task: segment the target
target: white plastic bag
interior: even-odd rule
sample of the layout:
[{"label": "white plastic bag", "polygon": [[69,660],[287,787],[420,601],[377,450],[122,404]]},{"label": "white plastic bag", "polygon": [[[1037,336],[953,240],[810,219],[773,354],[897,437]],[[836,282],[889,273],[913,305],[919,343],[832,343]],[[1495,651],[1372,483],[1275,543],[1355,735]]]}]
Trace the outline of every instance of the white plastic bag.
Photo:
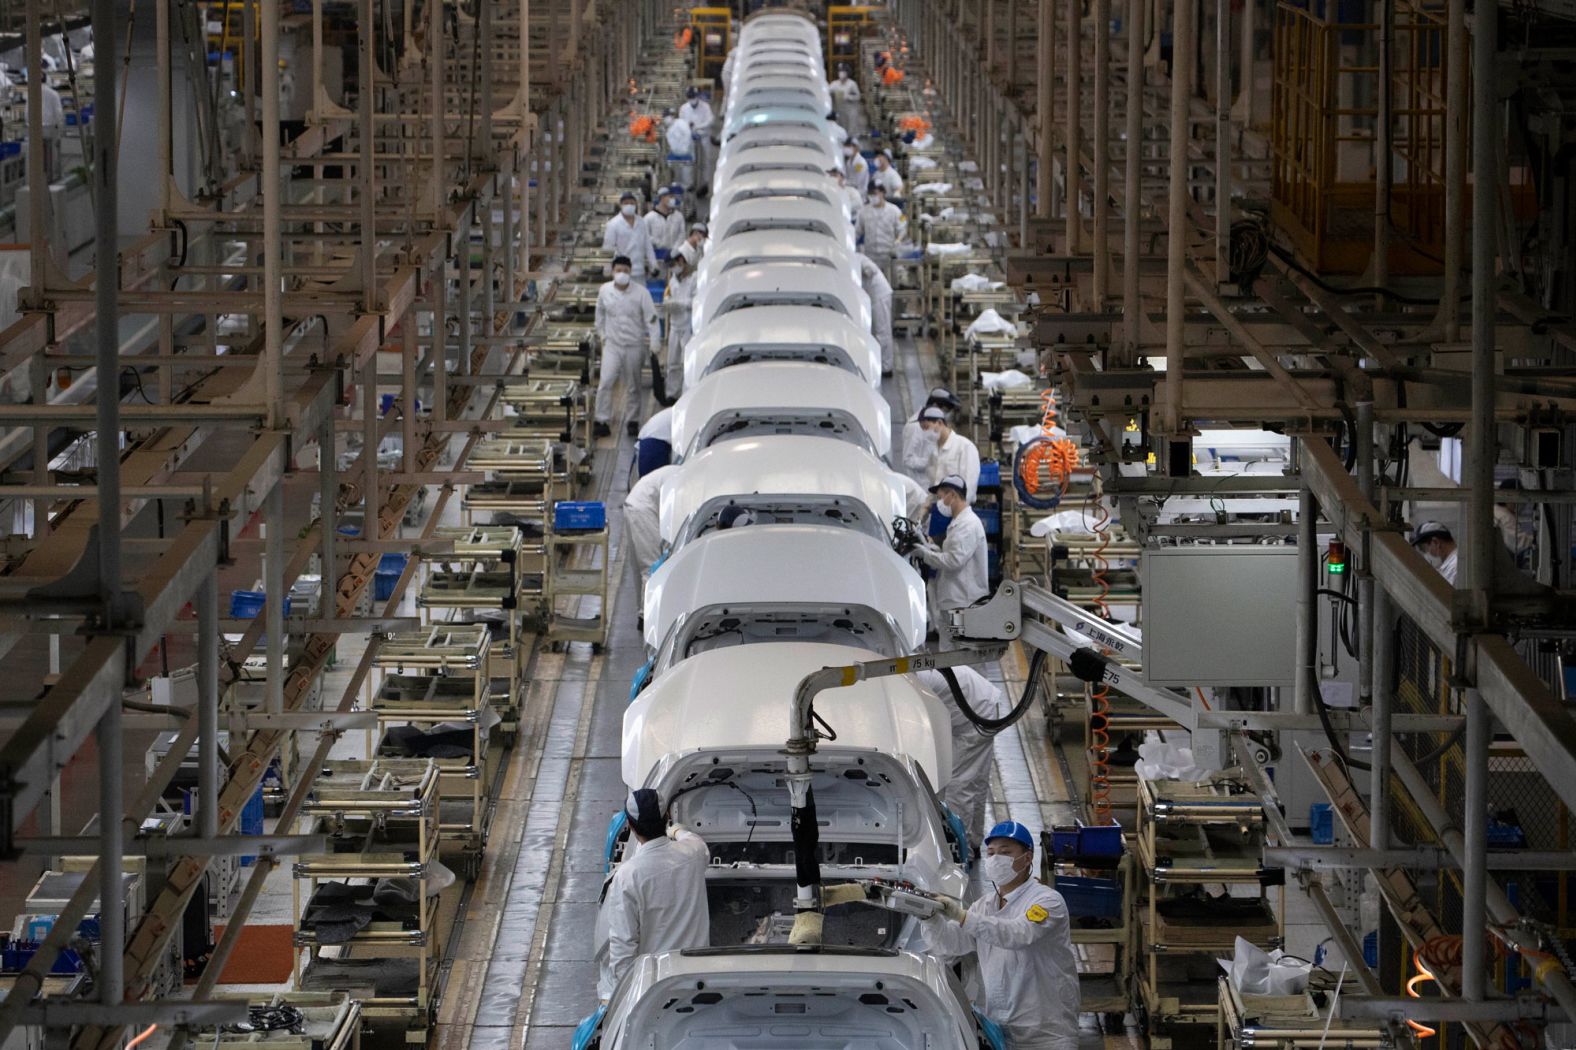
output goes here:
[{"label": "white plastic bag", "polygon": [[987,308],[968,326],[965,332],[965,338],[972,337],[982,333],[1016,333],[1016,326],[993,309]]},{"label": "white plastic bag", "polygon": [[927,247],[928,254],[939,256],[965,254],[970,251],[970,247],[967,243],[955,242],[932,242]]},{"label": "white plastic bag", "polygon": [[1235,938],[1234,957],[1230,960],[1217,960],[1239,993],[1250,995],[1282,996],[1300,994],[1306,990],[1312,964],[1289,956],[1279,949],[1267,953],[1239,936]]},{"label": "white plastic bag", "polygon": [[1157,734],[1151,733],[1139,748],[1139,758],[1135,765],[1136,774],[1146,780],[1175,780],[1194,782],[1207,778],[1209,771],[1195,764],[1192,749],[1160,739]]},{"label": "white plastic bag", "polygon": [[915,196],[921,196],[935,194],[945,194],[951,191],[953,185],[948,182],[927,182],[915,186],[912,191]]},{"label": "white plastic bag", "polygon": [[981,384],[989,391],[1016,389],[1031,386],[1034,381],[1032,377],[1018,370],[1009,369],[1001,372],[981,371]]}]

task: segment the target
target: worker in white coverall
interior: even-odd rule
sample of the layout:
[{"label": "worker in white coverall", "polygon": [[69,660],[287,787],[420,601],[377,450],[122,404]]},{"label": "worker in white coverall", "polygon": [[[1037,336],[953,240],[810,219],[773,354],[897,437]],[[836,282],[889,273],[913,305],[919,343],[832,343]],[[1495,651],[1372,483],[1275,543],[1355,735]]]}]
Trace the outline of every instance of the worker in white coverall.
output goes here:
[{"label": "worker in white coverall", "polygon": [[637,434],[641,400],[640,372],[647,353],[656,355],[660,348],[657,310],[645,283],[632,280],[630,258],[620,255],[612,261],[613,278],[599,288],[595,309],[595,327],[601,342],[600,375],[595,400],[594,437],[608,436],[611,432],[614,386],[621,381],[624,385],[627,425],[630,436]]},{"label": "worker in white coverall", "polygon": [[871,176],[871,185],[881,185],[886,192],[888,199],[901,198],[903,194],[904,182],[901,176],[892,165],[889,155],[883,152],[875,155],[875,168]]},{"label": "worker in white coverall", "polygon": [[602,246],[603,251],[611,251],[616,256],[624,256],[633,261],[637,269],[636,280],[643,281],[647,274],[657,274],[657,263],[650,240],[647,226],[638,216],[637,197],[628,191],[621,195],[619,212],[612,217],[605,226]]},{"label": "worker in white coverall", "polygon": [[672,174],[672,181],[686,192],[692,192],[695,186],[695,147],[693,127],[688,121],[680,118],[670,109],[663,113],[664,132],[667,148],[667,161]]},{"label": "worker in white coverall", "polygon": [[863,129],[863,117],[861,105],[861,93],[857,82],[849,76],[849,67],[845,64],[839,66],[836,72],[836,78],[829,85],[837,121],[852,135],[861,134]]},{"label": "worker in white coverall", "polygon": [[666,263],[672,251],[686,238],[687,224],[684,214],[678,209],[677,190],[673,187],[664,187],[659,190],[656,205],[641,218],[658,264]]},{"label": "worker in white coverall", "polygon": [[707,191],[716,159],[716,150],[711,140],[715,115],[706,97],[693,86],[686,91],[686,101],[679,109],[679,117],[690,124],[694,135],[694,146],[697,166],[695,175],[698,193],[704,195]]},{"label": "worker in white coverall", "polygon": [[890,280],[892,275],[892,260],[900,242],[906,239],[906,225],[901,210],[886,200],[885,191],[880,185],[873,183],[869,187],[868,202],[860,211],[855,223],[855,231],[863,252],[875,263]]},{"label": "worker in white coverall", "polygon": [[930,475],[930,463],[935,445],[933,440],[923,425],[921,415],[925,409],[937,408],[945,412],[958,410],[960,404],[955,396],[948,390],[939,387],[931,389],[926,402],[914,416],[905,422],[901,434],[901,466],[905,474],[927,486],[931,483]]},{"label": "worker in white coverall", "polygon": [[669,399],[676,399],[682,391],[684,350],[691,334],[691,310],[695,288],[697,251],[687,241],[676,249],[670,261],[668,285],[664,297],[663,307],[667,314],[667,333],[665,374],[666,380],[665,391]]},{"label": "worker in white coverall", "polygon": [[44,163],[46,178],[52,183],[60,178],[60,144],[65,130],[65,113],[62,98],[57,90],[44,80],[41,85],[41,123],[43,135]]},{"label": "worker in white coverall", "polygon": [[663,481],[679,469],[680,465],[663,465],[647,471],[630,488],[623,502],[625,534],[642,584],[661,554],[662,540],[660,529],[660,504]]},{"label": "worker in white coverall", "polygon": [[859,196],[860,201],[864,201],[870,182],[870,169],[868,163],[859,151],[857,142],[851,138],[842,146],[843,166],[846,185],[854,189]]},{"label": "worker in white coverall", "polygon": [[968,502],[964,480],[953,473],[929,489],[942,516],[950,519],[941,545],[937,547],[932,539],[915,551],[918,557],[937,574],[931,582],[930,602],[933,622],[939,633],[943,631],[947,613],[973,604],[988,595],[987,543],[983,524]]},{"label": "worker in white coverall", "polygon": [[952,429],[947,413],[939,410],[927,409],[921,413],[920,423],[932,443],[929,480],[932,485],[950,475],[960,476],[966,481],[968,501],[972,504],[976,498],[981,465],[978,449],[972,441]]},{"label": "worker in white coverall", "polygon": [[857,257],[859,262],[863,289],[869,297],[872,313],[871,329],[880,344],[882,376],[891,376],[894,368],[893,331],[893,287],[880,268],[866,255],[860,253]]},{"label": "worker in white coverall", "polygon": [[923,922],[926,945],[934,955],[955,959],[974,951],[978,957],[983,995],[982,1012],[1007,1030],[1010,1050],[1077,1050],[1079,1042],[1078,1019],[1080,1000],[1078,971],[1072,945],[1069,912],[1061,895],[1033,876],[1034,839],[1026,826],[1009,820],[995,825],[987,835],[983,871],[988,890],[965,911],[960,903],[948,897],[943,912]]},{"label": "worker in white coverall", "polygon": [[607,930],[606,956],[599,961],[598,997],[605,1004],[638,956],[655,953],[709,947],[710,933],[705,875],[709,860],[709,848],[700,836],[679,825],[669,826],[656,791],[642,788],[630,793],[624,809],[631,828],[633,850],[626,846],[625,858],[604,888],[597,924]]},{"label": "worker in white coverall", "polygon": [[[980,854],[993,758],[993,738],[976,726],[957,704],[945,676],[938,670],[922,670],[916,673],[921,683],[941,697],[949,712],[953,742],[952,778],[942,793],[942,801],[963,823],[972,854]],[[1000,718],[1006,713],[1003,695],[995,685],[971,667],[959,666],[951,669],[964,700],[973,712],[983,718]]]},{"label": "worker in white coverall", "polygon": [[843,200],[851,225],[855,223],[860,210],[863,204],[863,198],[859,192],[847,184],[847,177],[841,168],[837,167],[827,168],[827,173],[837,181],[839,192]]}]

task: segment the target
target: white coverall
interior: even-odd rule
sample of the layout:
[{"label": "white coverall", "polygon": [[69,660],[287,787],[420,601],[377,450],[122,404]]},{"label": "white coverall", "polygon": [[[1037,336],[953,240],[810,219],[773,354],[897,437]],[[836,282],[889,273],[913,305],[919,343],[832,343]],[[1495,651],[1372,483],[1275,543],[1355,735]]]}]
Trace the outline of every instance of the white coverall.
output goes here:
[{"label": "white coverall", "polygon": [[599,288],[595,310],[595,326],[602,343],[601,369],[595,400],[595,421],[608,424],[612,417],[614,385],[622,379],[625,386],[626,415],[631,419],[639,418],[641,399],[640,374],[647,348],[655,354],[659,338],[658,316],[650,293],[644,284],[632,279],[627,287],[621,291],[611,280]]},{"label": "white coverall", "polygon": [[903,471],[917,482],[927,487],[930,483],[930,465],[935,446],[931,442],[927,432],[922,428],[917,414],[904,423],[901,435],[901,466]]},{"label": "white coverall", "polygon": [[831,80],[829,86],[837,122],[851,134],[857,136],[863,131],[863,116],[861,106],[861,93],[858,83],[850,77]]},{"label": "white coverall", "polygon": [[619,213],[610,219],[605,226],[602,248],[631,259],[634,282],[641,282],[647,273],[657,273],[657,264],[652,248],[647,224],[638,217],[627,218]]},{"label": "white coverall", "polygon": [[1010,1050],[1078,1050],[1078,1017],[1080,1000],[1077,967],[1071,943],[1069,915],[1064,900],[1055,890],[1032,878],[1010,893],[999,909],[993,888],[971,906],[961,925],[939,916],[924,922],[924,937],[930,950],[941,957],[958,958],[973,950],[978,955],[985,1002],[978,1004],[985,1014],[1008,1030]]},{"label": "white coverall", "polygon": [[[987,543],[983,523],[971,507],[965,507],[951,519],[939,550],[932,546],[919,547],[916,552],[924,563],[938,572],[932,583],[932,613],[943,613],[968,606],[988,595]],[[935,622],[939,630],[943,623],[938,617]]]},{"label": "white coverall", "polygon": [[697,97],[686,102],[679,108],[679,117],[692,125],[697,168],[696,173],[697,185],[703,186],[709,183],[716,160],[716,150],[711,141],[712,132],[715,116],[710,104],[703,98]]},{"label": "white coverall", "polygon": [[906,231],[903,215],[900,209],[888,201],[878,206],[867,203],[859,212],[855,225],[856,237],[862,241],[861,251],[867,256],[890,277],[892,259],[899,243],[905,239]]},{"label": "white coverall", "polygon": [[608,999],[637,956],[709,946],[710,936],[705,875],[710,853],[703,838],[681,827],[672,839],[665,836],[639,844],[632,855],[614,873],[604,893],[601,909],[606,915],[607,955],[599,967],[598,998]]},{"label": "white coverall", "polygon": [[642,582],[661,553],[660,512],[660,500],[663,480],[680,468],[671,464],[656,468],[638,479],[627,493],[623,503],[625,531],[630,551]]},{"label": "white coverall", "polygon": [[671,444],[673,408],[668,407],[660,410],[653,415],[640,427],[637,435],[638,439],[645,439],[650,438]]},{"label": "white coverall", "polygon": [[871,175],[869,164],[861,154],[857,152],[850,158],[845,158],[844,165],[845,185],[855,190],[862,202],[867,194]]},{"label": "white coverall", "polygon": [[697,276],[696,270],[690,267],[683,277],[670,275],[663,303],[668,322],[665,368],[667,397],[677,398],[682,390],[684,349],[691,335],[691,312]]},{"label": "white coverall", "polygon": [[667,160],[672,172],[672,182],[681,186],[688,192],[692,192],[695,186],[695,153],[694,130],[688,121],[681,118],[676,118],[667,123],[665,134],[667,149]]},{"label": "white coverall", "polygon": [[930,495],[927,489],[917,481],[905,474],[897,474],[904,484],[905,492],[905,516],[923,525],[922,516],[930,500]]},{"label": "white coverall", "polygon": [[862,285],[870,300],[872,311],[872,331],[881,347],[881,365],[883,372],[892,372],[894,365],[894,355],[892,335],[893,293],[892,285],[880,268],[867,256],[861,253],[858,257],[860,265]]},{"label": "white coverall", "polygon": [[884,169],[878,166],[871,176],[871,185],[881,185],[885,190],[889,199],[893,197],[902,197],[905,182],[895,169],[888,163]]},{"label": "white coverall", "polygon": [[980,457],[977,447],[969,439],[954,431],[942,445],[932,445],[928,485],[934,485],[950,474],[956,474],[963,478],[967,486],[967,498],[971,506],[975,500],[980,472]]},{"label": "white coverall", "polygon": [[[993,757],[993,737],[984,734],[965,716],[952,697],[951,688],[940,671],[923,670],[916,673],[919,680],[941,698],[949,713],[952,728],[953,748],[952,779],[942,793],[942,802],[963,822],[971,848],[977,855],[985,828],[985,815]],[[1005,714],[1002,692],[972,667],[960,666],[952,669],[965,701],[979,715],[986,718],[1000,718]]]},{"label": "white coverall", "polygon": [[845,207],[848,213],[850,224],[856,223],[858,216],[863,205],[864,197],[861,192],[848,183],[845,175],[845,181],[841,189],[841,193],[845,201]]},{"label": "white coverall", "polygon": [[65,127],[65,113],[62,99],[58,91],[46,81],[41,84],[41,123],[44,140],[45,177],[52,182],[60,177],[60,143]]},{"label": "white coverall", "polygon": [[683,214],[676,208],[672,209],[664,216],[660,210],[653,208],[640,219],[646,228],[647,238],[654,252],[659,249],[670,253],[686,240],[688,229],[688,224]]}]

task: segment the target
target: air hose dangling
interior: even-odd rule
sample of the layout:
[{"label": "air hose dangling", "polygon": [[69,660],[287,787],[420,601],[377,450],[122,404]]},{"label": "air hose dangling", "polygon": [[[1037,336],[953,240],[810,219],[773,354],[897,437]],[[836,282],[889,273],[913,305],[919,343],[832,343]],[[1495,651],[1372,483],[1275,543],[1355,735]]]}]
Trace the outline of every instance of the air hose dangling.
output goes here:
[{"label": "air hose dangling", "polygon": [[[1059,504],[1079,460],[1079,450],[1074,442],[1056,433],[1056,407],[1054,390],[1047,388],[1041,394],[1043,412],[1039,433],[1018,448],[1014,458],[1013,483],[1019,499],[1033,509],[1053,509]],[[939,672],[948,684],[952,700],[968,720],[983,734],[993,737],[1019,721],[1031,706],[1041,677],[1046,658],[1044,651],[1036,650],[1031,657],[1024,689],[1018,701],[1006,716],[999,718],[984,717],[969,705],[952,670],[939,667]]]}]

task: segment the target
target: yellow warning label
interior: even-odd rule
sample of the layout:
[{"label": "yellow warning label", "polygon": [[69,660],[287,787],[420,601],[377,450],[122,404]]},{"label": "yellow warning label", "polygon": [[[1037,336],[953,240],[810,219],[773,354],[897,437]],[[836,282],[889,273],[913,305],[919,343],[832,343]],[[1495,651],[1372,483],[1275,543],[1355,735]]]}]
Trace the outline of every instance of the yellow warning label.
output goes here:
[{"label": "yellow warning label", "polygon": [[1031,922],[1038,924],[1046,920],[1049,916],[1049,912],[1042,906],[1038,904],[1034,904],[1029,907],[1026,912],[1026,918]]}]

